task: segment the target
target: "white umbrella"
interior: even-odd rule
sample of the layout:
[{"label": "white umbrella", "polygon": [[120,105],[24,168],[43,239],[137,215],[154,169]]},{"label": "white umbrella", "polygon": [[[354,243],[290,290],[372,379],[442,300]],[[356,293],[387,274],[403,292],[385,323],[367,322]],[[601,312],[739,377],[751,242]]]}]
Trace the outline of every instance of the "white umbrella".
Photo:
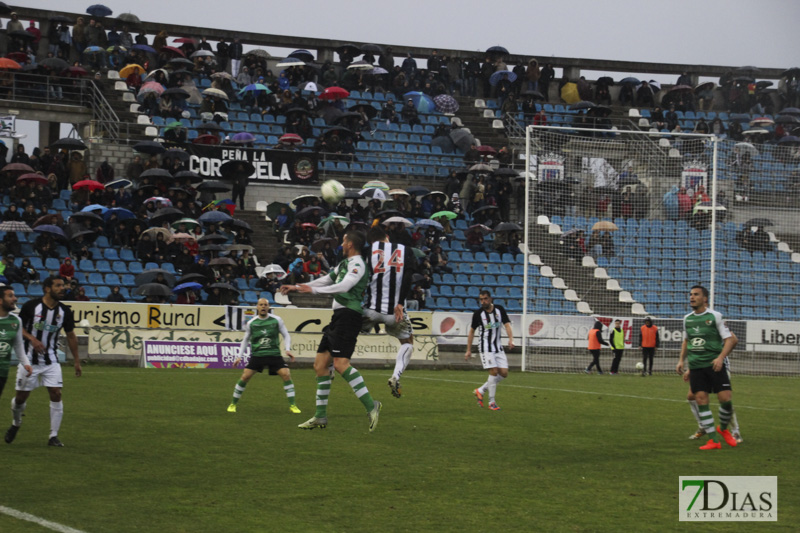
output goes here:
[{"label": "white umbrella", "polygon": [[224,91],[214,88],[208,88],[203,91],[203,95],[211,96],[215,96],[225,100],[229,100],[227,95]]},{"label": "white umbrella", "polygon": [[374,188],[369,188],[365,189],[362,189],[359,193],[362,197],[381,200],[383,201],[387,200],[385,192],[380,189]]},{"label": "white umbrella", "polygon": [[199,50],[190,55],[191,58],[202,57],[212,57],[216,55],[211,52],[212,51],[204,50]]},{"label": "white umbrella", "polygon": [[347,70],[373,70],[373,65],[365,61],[357,61],[348,65]]},{"label": "white umbrella", "polygon": [[276,66],[281,68],[285,68],[299,66],[305,66],[306,63],[294,57],[289,57],[280,61]]},{"label": "white umbrella", "polygon": [[319,90],[317,84],[313,82],[307,82],[302,88],[302,90],[310,91],[314,91],[315,92]]},{"label": "white umbrella", "polygon": [[280,277],[286,276],[287,274],[280,265],[275,264],[271,264],[266,266],[262,272],[262,276],[269,274],[276,274]]},{"label": "white umbrella", "polygon": [[413,227],[413,223],[409,220],[403,217],[398,216],[394,216],[387,219],[382,222],[386,225],[393,223],[402,223],[407,228]]}]

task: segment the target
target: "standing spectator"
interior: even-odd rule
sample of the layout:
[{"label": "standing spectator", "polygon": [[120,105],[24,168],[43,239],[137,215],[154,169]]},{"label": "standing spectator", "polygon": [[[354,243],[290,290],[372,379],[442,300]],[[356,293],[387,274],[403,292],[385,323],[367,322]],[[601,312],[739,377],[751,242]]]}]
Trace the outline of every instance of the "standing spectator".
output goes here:
[{"label": "standing spectator", "polygon": [[230,48],[225,40],[221,38],[217,44],[217,70],[220,72],[225,72],[228,67],[228,61],[230,53]]},{"label": "standing spectator", "polygon": [[603,374],[600,364],[600,355],[602,346],[604,345],[608,346],[608,342],[602,337],[602,332],[603,326],[600,321],[596,321],[593,327],[589,332],[588,339],[588,349],[593,359],[589,366],[585,369],[585,373],[589,374],[592,370],[592,368],[596,366],[598,374]]},{"label": "standing spectator", "polygon": [[243,55],[243,46],[238,37],[236,37],[228,48],[228,56],[231,61],[231,74],[235,79],[238,75]]},{"label": "standing spectator", "polygon": [[610,372],[611,375],[616,375],[618,372],[619,365],[623,355],[625,347],[624,331],[621,326],[621,320],[617,319],[614,323],[614,327],[611,331],[609,337],[609,344],[612,349],[614,356]]},{"label": "standing spectator", "polygon": [[7,24],[6,29],[8,33],[15,31],[25,31],[21,21],[19,21],[18,16],[16,12],[10,12],[10,19]]},{"label": "standing spectator", "polygon": [[12,156],[10,163],[19,163],[29,165],[30,163],[30,159],[25,150],[25,145],[19,144],[16,151]]},{"label": "standing spectator", "polygon": [[550,83],[554,80],[555,76],[555,71],[551,63],[547,63],[541,70],[539,80],[539,89],[543,96],[546,102],[549,101],[549,89]]},{"label": "standing spectator", "polygon": [[83,52],[87,45],[86,30],[86,25],[83,17],[78,17],[72,33],[72,41],[79,56],[83,54]]},{"label": "standing spectator", "polygon": [[[640,334],[639,343],[642,350],[642,364],[643,362],[642,376],[648,375],[652,375],[653,361],[656,350],[659,346],[659,341],[658,328],[653,323],[652,317],[647,316],[643,325],[640,329]],[[648,365],[649,360],[649,371],[647,373]]]},{"label": "standing spectator", "polygon": [[[41,39],[41,31],[35,26],[35,21],[31,20],[28,27],[25,31],[33,35],[34,37],[31,42],[31,48],[35,50],[38,46]],[[55,26],[55,24],[52,25]]]},{"label": "standing spectator", "polygon": [[234,182],[231,200],[235,204],[238,196],[239,201],[240,209],[245,210],[245,196],[247,187],[249,183],[249,176],[239,173]]}]

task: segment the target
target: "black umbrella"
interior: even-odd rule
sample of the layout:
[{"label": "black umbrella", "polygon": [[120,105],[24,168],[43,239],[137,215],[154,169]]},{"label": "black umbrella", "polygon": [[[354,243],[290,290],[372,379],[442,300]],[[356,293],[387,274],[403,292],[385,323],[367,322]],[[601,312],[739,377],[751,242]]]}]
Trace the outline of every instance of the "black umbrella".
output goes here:
[{"label": "black umbrella", "polygon": [[43,66],[49,69],[60,72],[69,67],[69,64],[62,59],[53,57],[51,58],[47,58],[39,62],[39,65]]},{"label": "black umbrella", "polygon": [[339,116],[344,113],[341,110],[331,105],[324,105],[326,106],[321,106],[318,110],[319,115],[322,117],[326,124],[331,124]]},{"label": "black umbrella", "polygon": [[302,218],[313,215],[321,215],[325,213],[325,209],[319,206],[311,206],[303,209],[296,213],[296,218]]},{"label": "black umbrella", "polygon": [[524,96],[529,96],[534,98],[535,99],[542,100],[544,99],[544,95],[540,92],[536,90],[527,90],[520,93]]},{"label": "black umbrella", "polygon": [[226,225],[233,229],[238,230],[243,230],[246,232],[252,232],[253,230],[251,226],[245,221],[240,219],[234,219],[226,224]]},{"label": "black umbrella", "polygon": [[171,173],[165,169],[159,168],[151,168],[141,173],[139,177],[140,179],[145,178],[153,178],[174,179]]},{"label": "black umbrella", "polygon": [[[474,142],[474,138],[471,133],[463,129],[457,129],[450,132],[449,136],[453,144],[463,152],[467,152]],[[431,144],[435,146],[438,138],[435,138]]]},{"label": "black umbrella", "polygon": [[103,217],[89,211],[82,211],[70,215],[70,221],[74,220],[79,221],[84,221],[88,220],[92,223],[103,225],[104,221]]},{"label": "black umbrella", "polygon": [[596,107],[595,103],[588,101],[581,101],[574,104],[570,105],[569,110],[576,111],[581,110],[585,110]]},{"label": "black umbrella", "polygon": [[360,47],[360,51],[366,53],[371,53],[375,54],[380,55],[384,53],[382,47],[376,44],[370,44],[365,44]]},{"label": "black umbrella", "polygon": [[[356,112],[347,112],[340,115],[333,120],[333,124],[340,124],[349,120],[350,119],[361,119],[361,115]],[[333,128],[337,130],[343,129],[347,128]],[[348,128],[347,131],[353,133]],[[329,133],[326,130],[325,134]]]},{"label": "black umbrella", "polygon": [[24,40],[32,40],[36,37],[33,34],[23,30],[17,30],[8,32],[8,36],[11,37]]},{"label": "black umbrella", "polygon": [[210,181],[205,181],[199,185],[198,185],[196,189],[203,192],[226,192],[231,191],[231,186],[222,182],[218,181],[208,180]]},{"label": "black umbrella", "polygon": [[133,146],[133,150],[138,152],[143,153],[150,155],[157,155],[163,153],[166,149],[162,143],[154,141],[143,141],[138,143]]},{"label": "black umbrella", "polygon": [[347,109],[352,112],[357,112],[366,114],[369,119],[375,118],[377,116],[378,110],[374,107],[365,102],[359,102]]},{"label": "black umbrella", "polygon": [[248,177],[255,173],[255,166],[251,163],[247,161],[237,160],[230,160],[220,165],[220,172],[224,179],[228,179],[235,180],[241,177]]},{"label": "black umbrella", "polygon": [[431,192],[428,188],[421,186],[410,186],[405,189],[410,195],[423,196]]},{"label": "black umbrella", "polygon": [[354,135],[353,131],[345,127],[341,126],[331,126],[322,132],[322,137],[327,137],[331,135],[336,134],[343,138],[350,137]]},{"label": "black umbrella", "polygon": [[496,232],[518,231],[522,231],[522,227],[515,223],[503,222],[494,227],[493,231]]},{"label": "black umbrella", "polygon": [[186,273],[181,278],[177,280],[177,284],[180,284],[188,282],[197,282],[203,284],[208,281],[207,276],[199,273]]},{"label": "black umbrella", "polygon": [[52,149],[83,150],[87,150],[87,146],[79,139],[75,138],[62,138],[50,145],[51,150]]},{"label": "black umbrella", "polygon": [[138,286],[135,290],[135,294],[142,296],[160,296],[167,297],[172,295],[171,289],[167,286],[160,283],[149,283]]},{"label": "black umbrella", "polygon": [[504,47],[500,46],[492,46],[486,50],[486,54],[495,55],[507,55],[509,54],[508,50]]},{"label": "black umbrella", "polygon": [[191,156],[184,150],[177,148],[167,150],[162,157],[175,159],[181,162],[188,162]]},{"label": "black umbrella", "polygon": [[208,290],[214,289],[218,289],[237,293],[238,294],[241,292],[230,284],[226,283],[215,283],[208,286]]},{"label": "black umbrella", "polygon": [[770,219],[764,218],[753,218],[744,223],[744,227],[747,228],[754,226],[761,227],[767,227],[776,225]]},{"label": "black umbrella", "polygon": [[216,266],[220,265],[225,266],[235,266],[236,262],[232,259],[227,257],[220,257],[218,258],[212,259],[209,263],[210,266]]},{"label": "black umbrella", "polygon": [[300,107],[292,107],[288,109],[287,109],[285,113],[287,116],[287,118],[294,115],[301,114],[309,115],[310,111],[307,109]]},{"label": "black umbrella", "polygon": [[478,213],[485,212],[493,210],[497,210],[498,208],[497,206],[487,205],[482,207],[481,207],[472,212],[472,216],[473,216]]},{"label": "black umbrella", "polygon": [[185,65],[185,66],[194,68],[194,63],[190,60],[182,57],[178,57],[170,60],[167,62],[171,65]]},{"label": "black umbrella", "polygon": [[356,56],[361,55],[361,51],[359,47],[350,43],[348,43],[335,48],[335,52],[339,54],[347,54],[352,56]]},{"label": "black umbrella", "polygon": [[313,62],[314,58],[313,54],[307,50],[300,49],[294,51],[286,57],[293,57],[298,59],[306,63]]},{"label": "black umbrella", "polygon": [[178,98],[182,99],[189,98],[189,93],[183,89],[178,87],[173,87],[168,89],[161,93],[161,97],[168,96],[174,98]]},{"label": "black umbrella", "polygon": [[199,238],[197,242],[202,245],[209,244],[219,244],[224,243],[228,240],[227,236],[217,233],[213,233],[211,234],[205,235]]},{"label": "black umbrella", "polygon": [[392,209],[386,209],[388,210],[383,210],[377,213],[376,216],[377,218],[383,217],[402,216],[403,214],[399,211]]},{"label": "black umbrella", "polygon": [[223,251],[227,248],[219,244],[210,243],[212,244],[206,244],[199,247],[199,251],[202,252],[216,252]]},{"label": "black umbrella", "polygon": [[202,182],[204,178],[195,172],[186,170],[176,173],[174,177],[177,179],[189,179],[191,183],[198,183]]},{"label": "black umbrella", "polygon": [[500,168],[492,171],[492,175],[496,177],[501,176],[511,177],[514,178],[519,177],[519,172],[515,170],[508,168]]},{"label": "black umbrella", "polygon": [[224,131],[224,128],[215,122],[206,122],[197,127],[198,130],[207,131]]},{"label": "black umbrella", "polygon": [[49,18],[50,23],[51,22],[60,23],[73,24],[73,23],[72,19],[66,16],[62,15],[55,15]]},{"label": "black umbrella", "polygon": [[93,242],[99,235],[97,231],[89,229],[78,229],[78,230],[70,233],[70,240],[77,239],[79,237],[83,237],[85,241]]},{"label": "black umbrella", "polygon": [[153,226],[160,226],[164,222],[172,222],[180,219],[185,216],[183,212],[176,208],[172,207],[165,207],[157,210],[150,220]]},{"label": "black umbrella", "polygon": [[158,268],[146,270],[136,276],[135,281],[136,285],[142,285],[154,282],[160,273],[171,288],[176,284],[176,279],[173,273],[163,269]]},{"label": "black umbrella", "polygon": [[602,105],[598,105],[587,110],[587,114],[591,116],[604,117],[609,117],[612,113],[612,108]]}]

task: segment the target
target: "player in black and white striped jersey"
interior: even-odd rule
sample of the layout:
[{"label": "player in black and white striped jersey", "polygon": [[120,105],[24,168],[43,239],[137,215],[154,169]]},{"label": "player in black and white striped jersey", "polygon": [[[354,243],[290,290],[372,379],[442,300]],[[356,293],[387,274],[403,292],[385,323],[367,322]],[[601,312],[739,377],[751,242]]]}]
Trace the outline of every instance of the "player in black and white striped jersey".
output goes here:
[{"label": "player in black and white striped jersey", "polygon": [[40,386],[47,387],[50,399],[50,437],[47,445],[59,447],[64,446],[57,437],[63,415],[62,392],[63,381],[61,368],[57,355],[60,330],[64,329],[74,360],[75,376],[80,377],[82,373],[80,362],[77,337],[74,331],[75,324],[72,309],[61,302],[65,295],[65,283],[61,277],[51,276],[42,281],[44,296],[27,302],[22,306],[19,316],[22,322],[25,352],[29,355],[33,371],[29,376],[20,364],[17,371],[16,382],[16,394],[11,403],[13,422],[5,435],[5,442],[12,443],[21,425],[27,399],[32,391]]},{"label": "player in black and white striped jersey", "polygon": [[412,326],[405,308],[405,303],[412,284],[411,278],[416,268],[416,260],[412,250],[401,244],[390,243],[384,229],[378,225],[368,230],[369,254],[368,263],[371,268],[371,278],[365,294],[363,333],[370,331],[379,323],[384,324],[387,333],[398,339],[401,343],[396,358],[396,363],[392,376],[387,382],[394,397],[401,397],[400,377],[407,366],[413,352],[413,341]]},{"label": "player in black and white striped jersey", "polygon": [[469,360],[476,329],[479,334],[479,350],[483,368],[488,370],[490,375],[487,381],[480,387],[474,390],[474,394],[480,406],[483,407],[483,394],[489,390],[489,409],[494,410],[499,410],[495,400],[496,387],[508,374],[508,361],[503,346],[501,330],[504,326],[508,339],[508,350],[514,349],[513,335],[510,320],[504,308],[493,304],[493,300],[490,291],[484,289],[480,291],[479,298],[481,308],[474,312],[471,326],[468,333],[467,346],[464,360]]}]

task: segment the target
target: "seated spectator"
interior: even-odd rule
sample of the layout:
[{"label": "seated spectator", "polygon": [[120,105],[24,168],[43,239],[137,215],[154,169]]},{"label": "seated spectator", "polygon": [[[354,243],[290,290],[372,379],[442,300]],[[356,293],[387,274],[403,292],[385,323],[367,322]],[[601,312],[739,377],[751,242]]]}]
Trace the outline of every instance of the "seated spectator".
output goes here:
[{"label": "seated spectator", "polygon": [[21,251],[21,244],[18,238],[17,233],[12,231],[7,233],[3,238],[0,244],[0,253],[5,254],[10,254],[15,256],[20,255]]},{"label": "seated spectator", "polygon": [[31,283],[38,283],[40,279],[40,274],[33,266],[28,258],[23,259],[19,269],[20,274],[23,279],[23,283],[27,286]]},{"label": "seated spectator", "polygon": [[120,292],[120,286],[113,286],[111,289],[111,293],[106,297],[106,302],[119,303],[123,303],[127,301]]},{"label": "seated spectator", "polygon": [[136,254],[137,259],[144,263],[153,261],[153,255],[155,252],[155,243],[150,239],[150,234],[144,233],[141,237],[137,245]]},{"label": "seated spectator", "polygon": [[67,282],[71,282],[75,275],[75,268],[72,262],[72,257],[65,257],[62,263],[59,268],[59,276],[63,278]]},{"label": "seated spectator", "polygon": [[0,276],[5,277],[8,284],[15,283],[23,283],[24,279],[21,273],[14,263],[16,257],[12,254],[6,254],[0,262]]},{"label": "seated spectator", "polygon": [[385,121],[387,125],[390,123],[399,123],[399,118],[397,115],[393,99],[390,98],[382,107],[380,115],[381,119]]},{"label": "seated spectator", "polygon": [[76,301],[90,301],[90,299],[86,296],[84,287],[78,287],[77,294],[74,299]]},{"label": "seated spectator", "polygon": [[448,255],[443,251],[441,246],[436,245],[430,257],[431,259],[431,265],[434,273],[452,273],[453,269],[448,264]]},{"label": "seated spectator", "polygon": [[192,290],[186,290],[181,292],[180,292],[176,300],[176,304],[189,305],[194,305],[197,301],[197,294]]},{"label": "seated spectator", "polygon": [[11,204],[8,209],[3,215],[2,219],[5,223],[5,221],[22,221],[21,214],[19,211],[16,204]]},{"label": "seated spectator", "polygon": [[675,109],[675,105],[671,105],[665,117],[666,121],[666,129],[673,131],[678,125],[679,118]]},{"label": "seated spectator", "polygon": [[466,234],[466,244],[470,251],[474,252],[484,251],[484,239],[482,233],[477,229],[470,231]]},{"label": "seated spectator", "polygon": [[262,277],[257,281],[256,286],[261,289],[270,292],[274,296],[279,289],[282,284],[281,280],[278,279],[278,274],[274,273],[270,273]]},{"label": "seated spectator", "polygon": [[310,282],[326,274],[327,272],[323,268],[318,256],[315,254],[310,256],[307,260],[303,262],[303,273]]},{"label": "seated spectator", "polygon": [[636,104],[641,107],[647,107],[649,108],[654,106],[653,90],[650,86],[648,82],[642,81],[641,85],[638,89],[636,93]]},{"label": "seated spectator", "polygon": [[656,129],[660,130],[666,128],[667,124],[662,110],[660,106],[656,106],[652,112],[649,120],[650,126]]}]

